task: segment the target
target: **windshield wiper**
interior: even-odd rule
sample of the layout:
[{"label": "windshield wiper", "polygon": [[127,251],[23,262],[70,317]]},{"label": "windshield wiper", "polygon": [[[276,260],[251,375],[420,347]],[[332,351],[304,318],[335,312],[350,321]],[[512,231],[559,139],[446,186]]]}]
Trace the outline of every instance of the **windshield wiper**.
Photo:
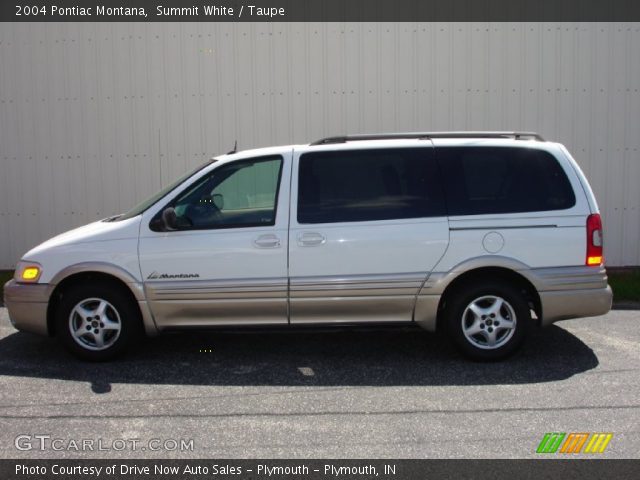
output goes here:
[{"label": "windshield wiper", "polygon": [[108,217],[102,220],[104,222],[112,222],[116,220],[125,214],[121,213],[110,217]]}]

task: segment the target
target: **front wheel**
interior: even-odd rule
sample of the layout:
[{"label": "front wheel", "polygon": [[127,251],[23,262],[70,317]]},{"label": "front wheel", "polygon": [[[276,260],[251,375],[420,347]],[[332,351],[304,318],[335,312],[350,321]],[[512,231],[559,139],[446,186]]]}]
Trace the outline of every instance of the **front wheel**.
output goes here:
[{"label": "front wheel", "polygon": [[115,286],[98,284],[78,286],[64,293],[61,300],[56,313],[56,331],[62,342],[72,353],[81,358],[92,361],[101,361],[110,359],[124,352],[131,342],[139,332],[139,313],[135,304],[127,294]]},{"label": "front wheel", "polygon": [[521,346],[532,321],[529,307],[522,292],[505,282],[486,282],[488,283],[469,284],[455,291],[445,310],[445,319],[450,337],[461,351],[468,357],[479,360],[493,360],[507,357],[512,354]]}]

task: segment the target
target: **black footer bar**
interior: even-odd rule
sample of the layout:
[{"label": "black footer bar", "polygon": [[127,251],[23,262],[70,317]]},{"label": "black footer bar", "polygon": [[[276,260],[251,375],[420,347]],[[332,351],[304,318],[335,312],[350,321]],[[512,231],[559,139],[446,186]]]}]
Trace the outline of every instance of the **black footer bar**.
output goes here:
[{"label": "black footer bar", "polygon": [[20,479],[24,480],[135,479],[171,480],[192,479],[280,479],[285,478],[326,479],[413,479],[417,480],[446,479],[464,480],[473,479],[511,480],[516,479],[568,479],[639,478],[640,460],[609,460],[573,459],[562,460],[546,458],[539,460],[308,460],[181,460],[169,459],[147,460],[50,460],[0,460],[0,478],[4,480]]}]

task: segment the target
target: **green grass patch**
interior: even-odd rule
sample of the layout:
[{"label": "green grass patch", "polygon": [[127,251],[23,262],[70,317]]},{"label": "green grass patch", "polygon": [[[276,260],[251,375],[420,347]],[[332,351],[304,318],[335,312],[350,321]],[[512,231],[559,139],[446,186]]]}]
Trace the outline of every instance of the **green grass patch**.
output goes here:
[{"label": "green grass patch", "polygon": [[622,270],[608,270],[608,280],[614,295],[614,301],[631,301],[640,302],[640,269],[626,269]]}]

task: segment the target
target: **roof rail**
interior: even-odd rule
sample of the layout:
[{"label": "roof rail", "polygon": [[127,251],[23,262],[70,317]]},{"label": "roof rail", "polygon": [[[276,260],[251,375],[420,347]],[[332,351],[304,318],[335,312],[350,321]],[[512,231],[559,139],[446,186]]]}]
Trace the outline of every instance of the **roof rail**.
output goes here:
[{"label": "roof rail", "polygon": [[397,133],[367,134],[348,135],[323,138],[312,143],[309,145],[321,145],[341,143],[352,141],[383,140],[410,139],[414,139],[427,140],[435,138],[511,138],[516,140],[527,139],[533,139],[539,141],[545,141],[543,137],[534,132],[524,132],[476,131],[465,132],[461,131],[453,132],[419,132]]}]

